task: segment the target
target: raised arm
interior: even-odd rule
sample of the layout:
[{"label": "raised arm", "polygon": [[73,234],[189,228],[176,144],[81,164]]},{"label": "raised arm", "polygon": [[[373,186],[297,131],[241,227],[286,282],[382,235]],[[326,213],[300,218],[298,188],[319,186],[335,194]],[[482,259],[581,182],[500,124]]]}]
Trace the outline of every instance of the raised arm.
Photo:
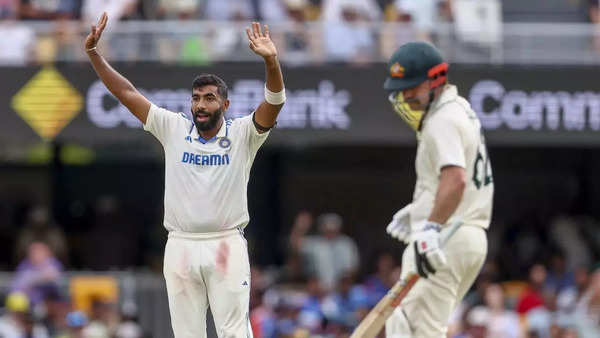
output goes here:
[{"label": "raised arm", "polygon": [[141,122],[145,124],[151,104],[133,85],[132,83],[112,68],[100,54],[97,49],[97,44],[108,21],[108,17],[105,11],[100,19],[97,25],[92,25],[91,30],[85,41],[85,48],[91,63],[96,73],[111,93],[138,118]]},{"label": "raised arm", "polygon": [[270,37],[268,26],[264,25],[264,34],[258,22],[252,22],[252,30],[246,27],[246,31],[249,41],[249,46],[255,53],[263,58],[265,63],[266,73],[265,99],[256,110],[254,115],[256,128],[260,132],[265,132],[275,125],[277,117],[285,101],[285,94],[283,77],[277,55],[277,51],[275,46]]}]

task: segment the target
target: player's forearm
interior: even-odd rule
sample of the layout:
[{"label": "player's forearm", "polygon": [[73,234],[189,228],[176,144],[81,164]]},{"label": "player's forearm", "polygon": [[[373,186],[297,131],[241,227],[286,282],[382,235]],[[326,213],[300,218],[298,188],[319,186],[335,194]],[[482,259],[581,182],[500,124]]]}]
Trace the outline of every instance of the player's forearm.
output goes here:
[{"label": "player's forearm", "polygon": [[105,59],[95,49],[88,52],[88,56],[93,67],[98,76],[110,92],[122,102],[125,99],[128,92],[135,92],[137,91],[131,82],[124,77],[111,67]]},{"label": "player's forearm", "polygon": [[278,93],[284,89],[283,77],[280,65],[277,56],[271,56],[264,59],[265,63],[266,77],[266,87],[272,92]]},{"label": "player's forearm", "polygon": [[440,181],[436,195],[433,209],[428,219],[430,221],[444,225],[456,210],[462,199],[466,183],[463,169],[462,173],[454,173],[450,175],[441,175]]},{"label": "player's forearm", "polygon": [[[281,98],[281,94],[284,89],[283,75],[282,74],[280,65],[277,56],[269,56],[264,59],[266,72],[266,90],[275,94],[271,94],[276,100]],[[283,106],[283,103],[277,104],[269,103],[266,98],[257,109],[255,115],[256,122],[261,126],[268,127],[275,125],[279,113]]]}]

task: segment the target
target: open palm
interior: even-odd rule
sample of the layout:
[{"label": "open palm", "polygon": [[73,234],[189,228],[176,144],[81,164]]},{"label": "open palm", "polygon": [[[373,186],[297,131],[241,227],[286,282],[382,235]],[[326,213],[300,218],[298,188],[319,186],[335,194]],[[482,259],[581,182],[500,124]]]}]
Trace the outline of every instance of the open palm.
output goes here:
[{"label": "open palm", "polygon": [[270,37],[269,29],[267,25],[264,25],[264,33],[262,32],[260,24],[257,22],[252,22],[252,31],[250,28],[246,28],[246,32],[249,40],[249,45],[250,49],[256,53],[264,58],[268,57],[277,56],[277,51],[275,46],[273,42]]},{"label": "open palm", "polygon": [[107,13],[104,12],[96,25],[91,25],[91,30],[85,40],[85,47],[87,51],[95,47],[100,39],[103,31],[106,26],[108,19]]}]

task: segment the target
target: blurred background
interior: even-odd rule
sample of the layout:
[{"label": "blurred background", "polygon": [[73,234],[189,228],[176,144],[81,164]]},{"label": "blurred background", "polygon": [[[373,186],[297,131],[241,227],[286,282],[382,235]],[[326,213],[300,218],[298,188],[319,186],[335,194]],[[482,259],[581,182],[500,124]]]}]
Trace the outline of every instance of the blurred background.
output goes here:
[{"label": "blurred background", "polygon": [[124,107],[120,106],[94,74],[83,50],[83,39],[104,10],[111,19],[98,49],[155,104],[176,111],[189,112],[192,79],[204,71],[219,75],[230,85],[230,118],[248,115],[263,98],[264,65],[247,47],[244,29],[252,19],[269,24],[283,65],[288,97],[277,126],[257,156],[249,184],[250,223],[246,230],[252,264],[251,319],[255,337],[345,337],[398,278],[403,245],[387,236],[384,229],[396,211],[412,200],[416,135],[393,113],[382,87],[387,71],[385,61],[400,44],[416,39],[435,42],[451,64],[450,79],[475,108],[485,129],[494,173],[496,192],[488,259],[474,287],[453,316],[448,337],[600,337],[600,179],[600,86],[600,16],[598,0],[17,0],[0,0],[0,268],[0,337],[172,337],[162,267],[166,231],[162,228],[164,179],[162,147]]}]

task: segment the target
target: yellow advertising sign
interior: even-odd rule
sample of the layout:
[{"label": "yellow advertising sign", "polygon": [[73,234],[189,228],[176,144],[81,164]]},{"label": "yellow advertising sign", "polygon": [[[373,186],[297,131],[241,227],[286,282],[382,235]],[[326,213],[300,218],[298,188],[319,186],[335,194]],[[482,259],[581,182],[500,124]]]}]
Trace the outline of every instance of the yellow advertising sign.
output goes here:
[{"label": "yellow advertising sign", "polygon": [[42,138],[46,140],[53,140],[71,120],[81,111],[83,104],[83,99],[80,93],[52,66],[46,66],[31,79],[12,99],[12,107],[25,122]]}]

